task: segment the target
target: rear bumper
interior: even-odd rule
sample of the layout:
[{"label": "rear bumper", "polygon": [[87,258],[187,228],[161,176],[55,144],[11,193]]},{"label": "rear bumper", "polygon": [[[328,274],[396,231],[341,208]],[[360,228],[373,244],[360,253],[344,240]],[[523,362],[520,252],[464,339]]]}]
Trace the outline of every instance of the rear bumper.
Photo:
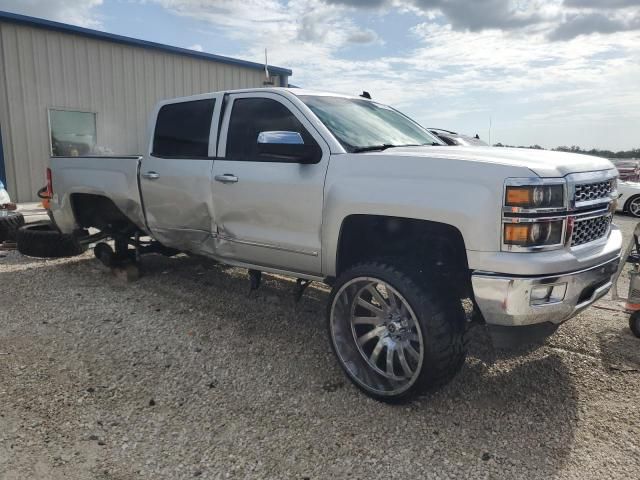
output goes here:
[{"label": "rear bumper", "polygon": [[[472,275],[472,282],[475,300],[487,324],[499,326],[510,327],[544,324],[558,325],[582,311],[607,293],[612,285],[612,279],[617,269],[620,258],[618,257],[584,270],[562,274],[530,277],[483,273],[478,272]],[[563,298],[552,298],[545,303],[537,304],[531,295],[533,290],[540,291],[549,286],[557,286],[560,291],[564,288]]]}]

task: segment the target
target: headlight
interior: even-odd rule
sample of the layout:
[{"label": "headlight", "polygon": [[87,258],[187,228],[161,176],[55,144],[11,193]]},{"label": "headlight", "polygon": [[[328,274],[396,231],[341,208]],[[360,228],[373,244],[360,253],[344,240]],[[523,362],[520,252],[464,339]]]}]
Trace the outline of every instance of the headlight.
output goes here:
[{"label": "headlight", "polygon": [[563,248],[566,234],[568,204],[565,191],[567,187],[566,179],[560,178],[541,179],[537,178],[508,178],[505,182],[502,222],[502,249],[511,252],[528,252]]},{"label": "headlight", "polygon": [[511,245],[523,247],[532,247],[558,245],[562,243],[563,225],[563,220],[558,221],[527,223],[504,223],[504,245]]},{"label": "headlight", "polygon": [[519,207],[528,209],[551,208],[560,208],[564,206],[564,186],[561,184],[543,185],[531,186],[506,186],[505,206],[510,207]]}]

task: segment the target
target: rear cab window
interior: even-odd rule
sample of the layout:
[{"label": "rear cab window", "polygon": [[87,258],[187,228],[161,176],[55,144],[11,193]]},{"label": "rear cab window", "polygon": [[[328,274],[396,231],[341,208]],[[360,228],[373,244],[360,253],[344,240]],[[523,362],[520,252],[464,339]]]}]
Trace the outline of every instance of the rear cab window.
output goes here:
[{"label": "rear cab window", "polygon": [[170,158],[190,158],[207,157],[211,126],[215,104],[215,99],[204,99],[184,102],[167,104],[161,107],[157,117],[153,140],[152,155],[157,157]]}]

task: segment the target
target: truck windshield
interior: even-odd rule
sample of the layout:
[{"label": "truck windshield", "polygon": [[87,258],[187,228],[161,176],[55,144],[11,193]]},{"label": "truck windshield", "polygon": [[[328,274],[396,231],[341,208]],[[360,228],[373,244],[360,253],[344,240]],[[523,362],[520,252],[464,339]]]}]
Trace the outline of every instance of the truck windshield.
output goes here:
[{"label": "truck windshield", "polygon": [[384,149],[398,146],[443,145],[438,139],[409,118],[392,108],[369,100],[327,96],[302,95],[298,97],[304,102],[345,148],[348,152],[359,152]]}]

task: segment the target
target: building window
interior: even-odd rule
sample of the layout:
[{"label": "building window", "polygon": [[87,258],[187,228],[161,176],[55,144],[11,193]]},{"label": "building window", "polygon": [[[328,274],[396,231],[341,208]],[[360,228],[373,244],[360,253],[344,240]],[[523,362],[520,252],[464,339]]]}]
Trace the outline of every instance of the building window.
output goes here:
[{"label": "building window", "polygon": [[49,109],[49,118],[51,145],[51,156],[78,156],[89,155],[93,153],[96,143],[96,113],[73,111]]},{"label": "building window", "polygon": [[215,99],[200,100],[183,102],[164,105],[159,111],[157,118],[153,143],[153,155],[160,157],[178,158],[201,157],[208,157],[209,139],[213,112],[215,103]]}]

